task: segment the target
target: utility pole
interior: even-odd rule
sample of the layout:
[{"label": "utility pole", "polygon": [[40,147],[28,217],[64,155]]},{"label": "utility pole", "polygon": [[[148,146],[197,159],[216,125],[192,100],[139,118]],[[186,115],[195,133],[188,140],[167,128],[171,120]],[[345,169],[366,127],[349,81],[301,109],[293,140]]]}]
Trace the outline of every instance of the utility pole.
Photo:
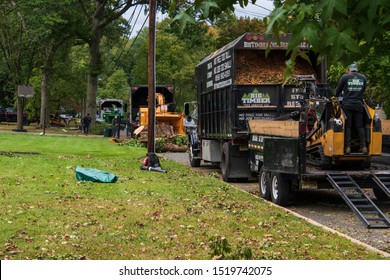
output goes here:
[{"label": "utility pole", "polygon": [[156,10],[157,0],[149,0],[149,17],[148,52],[148,141],[147,145],[148,151],[147,156],[142,163],[141,170],[145,170],[163,172],[167,172],[162,169],[158,158],[155,152],[155,140],[156,120],[155,115],[156,100],[155,96],[156,86],[155,54],[156,44],[156,29],[155,25],[156,19]]},{"label": "utility pole", "polygon": [[156,29],[155,25],[156,17],[156,0],[149,0],[149,26],[148,49],[148,141],[147,146],[148,150],[148,154],[155,153],[155,103],[156,105],[155,96],[155,92],[156,88],[155,81],[155,63]]},{"label": "utility pole", "polygon": [[161,168],[159,160],[155,152],[155,133],[156,123],[155,114],[156,100],[155,96],[156,86],[155,77],[156,79],[155,60],[156,36],[156,29],[155,25],[156,17],[156,0],[149,0],[149,29],[148,52],[148,141],[147,146],[148,150],[147,157],[147,165],[142,164],[141,167],[142,170],[148,170],[162,172],[166,172]]}]

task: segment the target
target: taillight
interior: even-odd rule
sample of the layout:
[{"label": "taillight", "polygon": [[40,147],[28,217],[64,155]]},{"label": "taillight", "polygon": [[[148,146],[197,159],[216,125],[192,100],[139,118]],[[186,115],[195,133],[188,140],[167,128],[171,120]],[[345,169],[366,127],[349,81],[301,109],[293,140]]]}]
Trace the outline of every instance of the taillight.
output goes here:
[{"label": "taillight", "polygon": [[300,122],[300,128],[299,126],[300,132],[300,134],[305,134],[306,132],[306,123],[304,122]]}]

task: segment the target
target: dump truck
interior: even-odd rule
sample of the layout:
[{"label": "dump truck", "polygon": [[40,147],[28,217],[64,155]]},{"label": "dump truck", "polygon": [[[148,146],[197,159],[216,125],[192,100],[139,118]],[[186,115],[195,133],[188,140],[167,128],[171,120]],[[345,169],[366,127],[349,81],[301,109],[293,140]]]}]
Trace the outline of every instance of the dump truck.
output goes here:
[{"label": "dump truck", "polygon": [[[156,110],[155,114],[156,118],[156,125],[163,124],[170,126],[174,134],[185,135],[184,118],[184,114],[181,112],[175,112],[174,89],[174,85],[156,85]],[[132,122],[136,122],[140,127],[148,124],[148,85],[131,85],[130,102],[129,100],[130,114]]]},{"label": "dump truck", "polygon": [[[248,144],[249,137],[248,120],[265,119],[274,119],[292,112],[299,108],[301,100],[301,96],[297,94],[298,86],[294,85],[284,85],[285,54],[288,46],[290,35],[280,36],[280,46],[272,35],[246,33],[205,58],[196,67],[197,107],[197,129],[188,131],[189,139],[190,161],[192,166],[199,166],[202,160],[214,164],[220,164],[222,175],[225,181],[250,178],[252,174],[248,164],[249,153]],[[297,59],[296,70],[301,74],[314,75],[319,82],[327,81],[325,68],[322,64],[317,65],[317,56],[308,50],[308,47],[304,41],[300,46],[301,50],[306,50],[311,63],[303,59]],[[326,84],[319,83],[319,87],[326,88]],[[270,52],[266,54],[269,47]]]},{"label": "dump truck", "polygon": [[98,114],[100,119],[103,120],[108,123],[111,123],[113,118],[116,116],[123,116],[123,101],[119,99],[115,99],[107,98],[105,99],[101,99],[97,100],[97,107]]},{"label": "dump truck", "polygon": [[[390,173],[386,167],[371,168],[371,156],[381,156],[382,136],[380,119],[376,117],[375,110],[365,104],[365,127],[368,150],[367,154],[360,153],[355,143],[350,154],[344,154],[344,134],[345,116],[341,108],[340,101],[332,98],[326,80],[326,70],[325,63],[317,64],[317,57],[303,41],[300,48],[306,52],[312,63],[298,59],[295,70],[300,74],[295,73],[289,83],[283,84],[284,61],[290,35],[283,35],[279,45],[272,35],[246,33],[204,59],[196,66],[197,94],[197,127],[187,128],[190,165],[194,167],[200,166],[201,161],[220,166],[223,181],[254,178],[258,179],[260,196],[282,206],[288,204],[291,193],[296,190],[307,188],[324,188],[335,189],[358,217],[369,228],[390,228],[390,220],[365,193],[362,188],[371,188],[378,200],[390,200]],[[185,108],[186,117],[190,117],[189,110]],[[271,52],[266,54],[267,47]],[[352,142],[356,142],[355,134]]]}]

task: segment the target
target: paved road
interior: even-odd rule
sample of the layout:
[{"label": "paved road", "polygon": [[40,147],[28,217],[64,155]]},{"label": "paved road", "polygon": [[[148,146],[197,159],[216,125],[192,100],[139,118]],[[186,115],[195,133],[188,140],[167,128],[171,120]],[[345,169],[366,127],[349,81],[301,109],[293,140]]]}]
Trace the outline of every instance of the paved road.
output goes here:
[{"label": "paved road", "polygon": [[[333,190],[302,190],[294,192],[291,198],[291,204],[285,208],[290,210],[314,221],[344,234],[380,250],[390,254],[390,229],[367,229],[364,225],[355,215],[336,192]],[[248,192],[259,197],[258,184],[257,180],[243,183],[237,182],[229,183],[233,186]],[[164,153],[162,156],[184,164],[190,166],[188,157],[188,153]],[[378,203],[373,195],[370,191],[369,194],[374,201],[380,208],[390,219],[390,203]],[[202,163],[200,167],[195,169],[201,172],[220,172],[219,168],[206,164]],[[372,160],[377,164],[390,166],[390,154],[385,154],[381,157]]]}]

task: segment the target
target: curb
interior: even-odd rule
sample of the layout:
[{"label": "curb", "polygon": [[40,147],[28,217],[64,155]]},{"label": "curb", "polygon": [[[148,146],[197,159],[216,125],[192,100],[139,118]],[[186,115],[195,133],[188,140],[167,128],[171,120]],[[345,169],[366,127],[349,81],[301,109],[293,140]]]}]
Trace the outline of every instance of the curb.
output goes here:
[{"label": "curb", "polygon": [[308,222],[313,225],[320,227],[325,230],[338,235],[345,238],[358,245],[360,245],[370,250],[379,254],[384,257],[389,258],[390,258],[390,254],[388,253],[371,246],[371,245],[365,243],[347,235],[315,221],[291,210],[275,204],[260,197],[250,193],[246,192],[246,191],[229,184],[229,186],[253,196],[254,197],[258,199],[260,199],[272,206],[278,208],[287,212],[295,216]]}]

